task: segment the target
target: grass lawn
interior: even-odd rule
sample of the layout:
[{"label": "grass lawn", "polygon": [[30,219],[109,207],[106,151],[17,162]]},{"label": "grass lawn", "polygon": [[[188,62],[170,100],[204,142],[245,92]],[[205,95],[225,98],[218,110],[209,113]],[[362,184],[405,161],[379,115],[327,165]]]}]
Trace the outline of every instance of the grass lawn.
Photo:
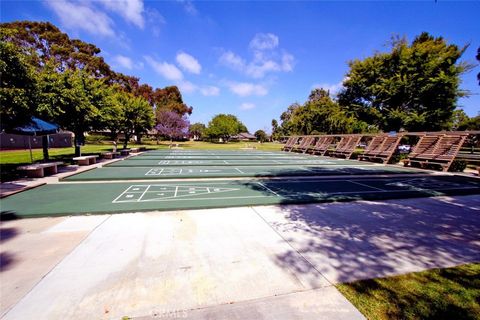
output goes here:
[{"label": "grass lawn", "polygon": [[453,319],[457,320],[466,319],[480,319],[480,263],[468,264],[452,268],[436,269],[392,277],[359,281],[355,282],[337,285],[338,290],[351,301],[353,305],[369,319]]}]

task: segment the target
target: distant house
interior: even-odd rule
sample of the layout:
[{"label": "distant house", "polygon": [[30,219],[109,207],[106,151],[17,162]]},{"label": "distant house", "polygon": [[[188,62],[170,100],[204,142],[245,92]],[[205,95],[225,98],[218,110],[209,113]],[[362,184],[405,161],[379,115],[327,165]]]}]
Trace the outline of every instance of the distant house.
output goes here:
[{"label": "distant house", "polygon": [[247,132],[243,132],[231,137],[230,139],[232,140],[243,141],[256,141],[256,137],[253,135]]}]

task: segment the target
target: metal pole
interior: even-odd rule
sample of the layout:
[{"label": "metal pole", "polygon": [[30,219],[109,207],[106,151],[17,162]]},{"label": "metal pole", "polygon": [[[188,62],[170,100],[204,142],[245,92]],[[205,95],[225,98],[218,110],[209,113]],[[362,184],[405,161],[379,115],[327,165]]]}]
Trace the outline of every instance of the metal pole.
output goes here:
[{"label": "metal pole", "polygon": [[33,162],[32,148],[31,145],[31,138],[32,137],[28,136],[29,149],[31,161],[32,164]]}]

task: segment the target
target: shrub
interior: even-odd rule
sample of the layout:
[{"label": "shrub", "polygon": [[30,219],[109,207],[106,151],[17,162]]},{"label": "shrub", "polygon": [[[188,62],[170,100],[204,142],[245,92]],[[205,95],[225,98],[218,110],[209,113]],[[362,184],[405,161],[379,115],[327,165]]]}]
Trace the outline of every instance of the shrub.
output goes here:
[{"label": "shrub", "polygon": [[448,171],[453,172],[463,172],[467,166],[467,162],[464,160],[454,160],[451,165]]}]

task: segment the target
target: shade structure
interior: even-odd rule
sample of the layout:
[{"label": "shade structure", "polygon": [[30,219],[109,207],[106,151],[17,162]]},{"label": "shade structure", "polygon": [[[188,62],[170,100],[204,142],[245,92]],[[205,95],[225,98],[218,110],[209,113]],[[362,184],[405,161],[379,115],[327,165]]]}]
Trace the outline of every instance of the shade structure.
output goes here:
[{"label": "shade structure", "polygon": [[[29,136],[29,145],[30,159],[33,164],[33,158],[30,140],[30,136],[42,136],[57,133],[59,130],[59,126],[55,124],[51,123],[35,117],[32,117],[28,124],[10,129],[5,130],[5,132],[9,133]],[[46,146],[43,147],[46,148]]]},{"label": "shade structure", "polygon": [[59,126],[35,117],[32,117],[29,123],[6,131],[7,133],[11,133],[15,134],[33,136],[39,136],[57,133],[59,129]]}]

